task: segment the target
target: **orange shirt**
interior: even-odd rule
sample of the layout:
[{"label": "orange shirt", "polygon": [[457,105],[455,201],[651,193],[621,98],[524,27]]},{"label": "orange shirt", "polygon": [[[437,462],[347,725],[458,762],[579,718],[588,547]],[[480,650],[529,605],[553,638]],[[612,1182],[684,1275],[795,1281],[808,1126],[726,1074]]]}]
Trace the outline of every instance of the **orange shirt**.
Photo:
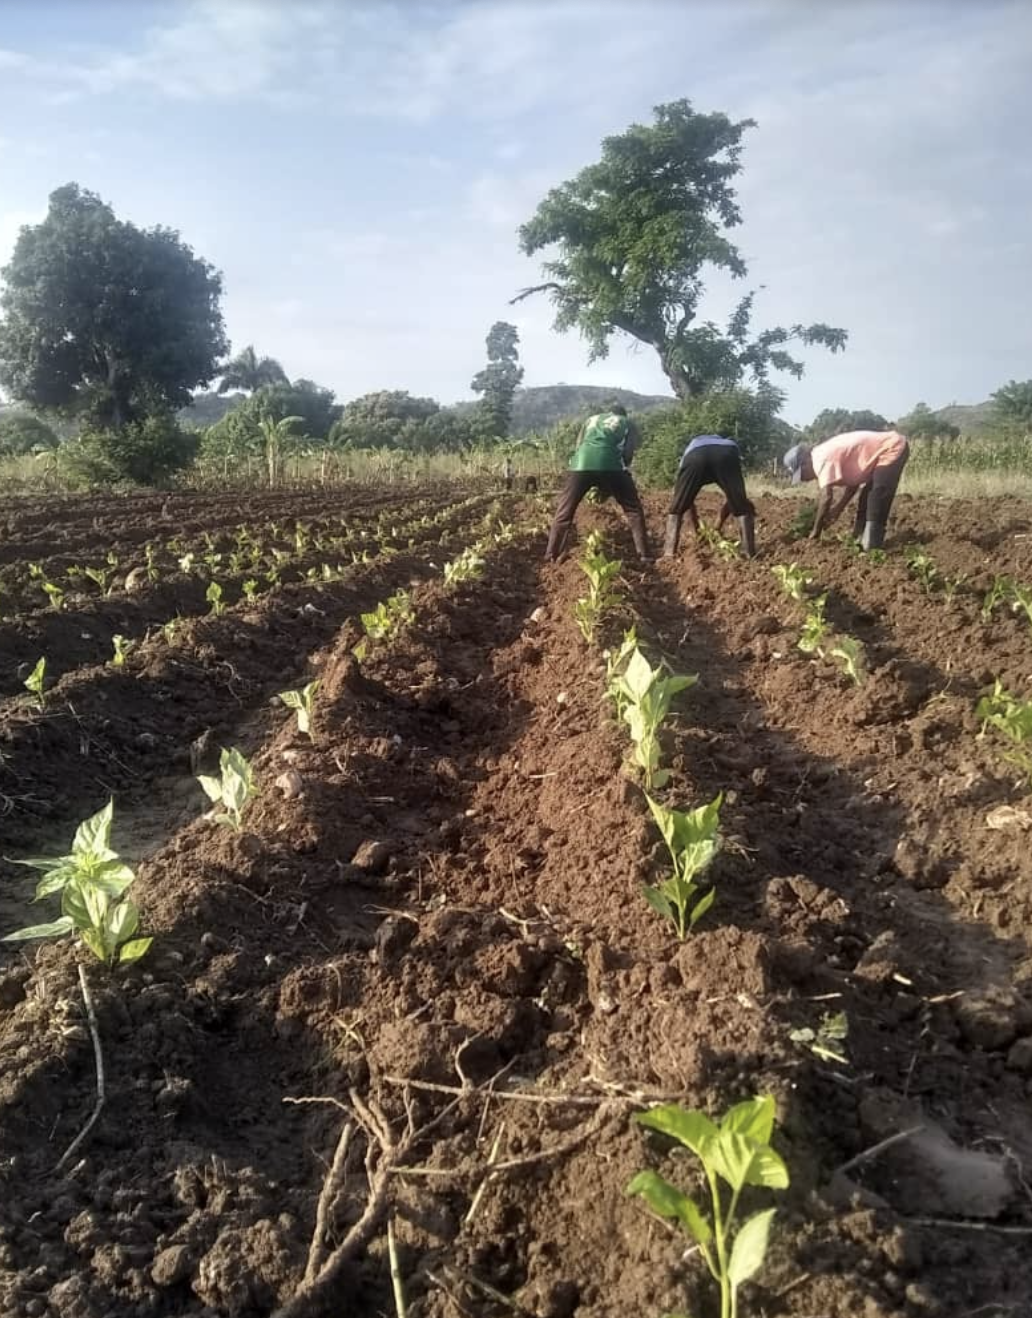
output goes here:
[{"label": "orange shirt", "polygon": [[886,466],[900,456],[906,445],[906,438],[897,431],[863,431],[847,432],[830,438],[813,447],[810,456],[819,487],[824,488],[831,485],[860,486],[868,482],[876,468]]}]

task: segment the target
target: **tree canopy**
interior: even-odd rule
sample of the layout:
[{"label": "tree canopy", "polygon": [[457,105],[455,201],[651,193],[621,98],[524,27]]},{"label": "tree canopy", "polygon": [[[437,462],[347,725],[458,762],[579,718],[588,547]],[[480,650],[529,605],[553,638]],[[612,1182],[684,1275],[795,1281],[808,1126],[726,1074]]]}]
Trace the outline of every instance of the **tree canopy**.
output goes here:
[{"label": "tree canopy", "polygon": [[547,291],[556,309],[555,329],[577,328],[588,342],[591,361],[607,356],[612,335],[620,330],[654,349],[675,394],[682,398],[736,385],[745,375],[762,384],[773,369],[800,376],[804,365],[786,351],[785,344],[822,345],[834,352],[845,348],[848,332],[822,323],[773,328],[751,335],[754,291],[742,297],[725,327],[698,318],[707,268],[742,279],[747,273],[746,261],[726,233],[742,222],[732,182],[741,171],[741,141],[752,120],[731,121],[724,113],[697,114],[688,99],[657,106],[652,126],[638,124],[603,141],[601,159],[548,193],[531,219],[519,231],[521,249],[529,257],[554,246],[558,253],[542,265],[546,282],[524,290],[514,300]]},{"label": "tree canopy", "polygon": [[14,456],[56,448],[60,439],[53,429],[38,418],[28,413],[20,412],[12,412],[0,416],[0,455]]},{"label": "tree canopy", "polygon": [[957,439],[960,434],[960,427],[942,418],[923,402],[918,402],[910,413],[900,418],[896,424],[896,429],[909,438],[918,439]]},{"label": "tree canopy", "polygon": [[505,438],[511,429],[514,394],[525,373],[519,362],[519,336],[516,327],[510,323],[499,321],[492,326],[486,340],[488,364],[471,381],[471,390],[482,395],[481,406],[486,431],[490,436]]},{"label": "tree canopy", "polygon": [[334,391],[306,379],[299,379],[290,384],[264,385],[205,431],[204,450],[206,454],[240,454],[266,452],[265,423],[277,424],[288,418],[298,419],[289,429],[291,435],[323,443],[341,415],[342,408],[335,400]]},{"label": "tree canopy", "polygon": [[228,348],[220,309],[221,277],[210,264],[196,256],[174,230],[159,226],[145,231],[117,218],[109,205],[72,182],[50,194],[48,215],[40,224],[22,228],[10,263],[2,273],[5,285],[0,302],[5,317],[0,324],[0,382],[14,397],[37,407],[81,414],[89,424],[115,427],[189,403],[192,389],[210,382]]},{"label": "tree canopy", "polygon": [[993,414],[993,423],[1005,429],[1016,429],[1028,433],[1032,432],[1032,379],[1021,382],[1012,380],[992,394]]},{"label": "tree canopy", "polygon": [[218,368],[221,378],[217,392],[221,395],[236,389],[252,394],[264,386],[275,385],[289,386],[290,381],[279,361],[271,357],[257,355],[253,345],[249,345]]},{"label": "tree canopy", "polygon": [[804,431],[805,440],[809,443],[818,443],[835,435],[860,430],[889,430],[889,422],[880,414],[868,409],[851,410],[842,408],[822,410]]}]

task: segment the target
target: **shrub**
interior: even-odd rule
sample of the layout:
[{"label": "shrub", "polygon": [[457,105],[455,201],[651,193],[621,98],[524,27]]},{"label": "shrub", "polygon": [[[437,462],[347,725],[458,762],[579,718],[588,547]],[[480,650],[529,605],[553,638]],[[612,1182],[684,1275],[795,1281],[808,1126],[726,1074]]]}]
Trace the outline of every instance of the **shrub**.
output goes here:
[{"label": "shrub", "polygon": [[140,485],[159,486],[166,484],[175,473],[191,465],[197,456],[199,441],[197,433],[182,429],[172,414],[155,414],[117,429],[88,431],[62,449],[62,462],[68,477],[75,483],[83,485],[102,485],[126,482]]},{"label": "shrub", "polygon": [[29,413],[15,413],[0,417],[0,455],[17,456],[57,448],[60,438],[51,428],[38,418]]},{"label": "shrub", "polygon": [[659,409],[646,413],[637,419],[643,433],[643,444],[634,463],[635,474],[644,485],[673,485],[684,448],[690,439],[701,434],[718,434],[737,440],[746,465],[763,465],[792,443],[791,435],[776,414],[782,400],[780,393],[771,389],[754,391],[740,388],[704,394],[670,409]]}]

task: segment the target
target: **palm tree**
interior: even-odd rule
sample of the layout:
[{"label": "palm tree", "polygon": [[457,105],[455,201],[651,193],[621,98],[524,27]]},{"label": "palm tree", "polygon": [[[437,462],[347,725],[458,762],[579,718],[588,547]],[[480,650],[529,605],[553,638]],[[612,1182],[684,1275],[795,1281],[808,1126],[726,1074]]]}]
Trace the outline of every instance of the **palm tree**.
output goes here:
[{"label": "palm tree", "polygon": [[289,440],[297,437],[295,427],[304,424],[304,418],[292,416],[278,420],[266,413],[259,420],[259,429],[263,444],[269,488],[276,486],[282,473],[282,453],[284,445]]},{"label": "palm tree", "polygon": [[279,362],[272,357],[258,357],[253,346],[249,345],[221,367],[221,379],[217,393],[223,394],[231,390],[242,390],[252,394],[265,385],[289,385],[290,381]]}]

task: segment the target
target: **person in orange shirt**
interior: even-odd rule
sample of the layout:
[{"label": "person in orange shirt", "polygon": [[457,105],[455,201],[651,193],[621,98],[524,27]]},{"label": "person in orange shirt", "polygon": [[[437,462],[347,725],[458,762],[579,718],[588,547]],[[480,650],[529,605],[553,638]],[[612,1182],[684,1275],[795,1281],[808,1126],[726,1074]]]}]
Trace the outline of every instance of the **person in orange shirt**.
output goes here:
[{"label": "person in orange shirt", "polygon": [[811,538],[818,538],[825,527],[833,523],[859,491],[859,496],[854,531],[864,550],[882,548],[889,514],[910,451],[906,438],[896,430],[848,432],[831,437],[812,447],[800,443],[784,454],[783,463],[794,483],[817,480],[820,492]]}]

